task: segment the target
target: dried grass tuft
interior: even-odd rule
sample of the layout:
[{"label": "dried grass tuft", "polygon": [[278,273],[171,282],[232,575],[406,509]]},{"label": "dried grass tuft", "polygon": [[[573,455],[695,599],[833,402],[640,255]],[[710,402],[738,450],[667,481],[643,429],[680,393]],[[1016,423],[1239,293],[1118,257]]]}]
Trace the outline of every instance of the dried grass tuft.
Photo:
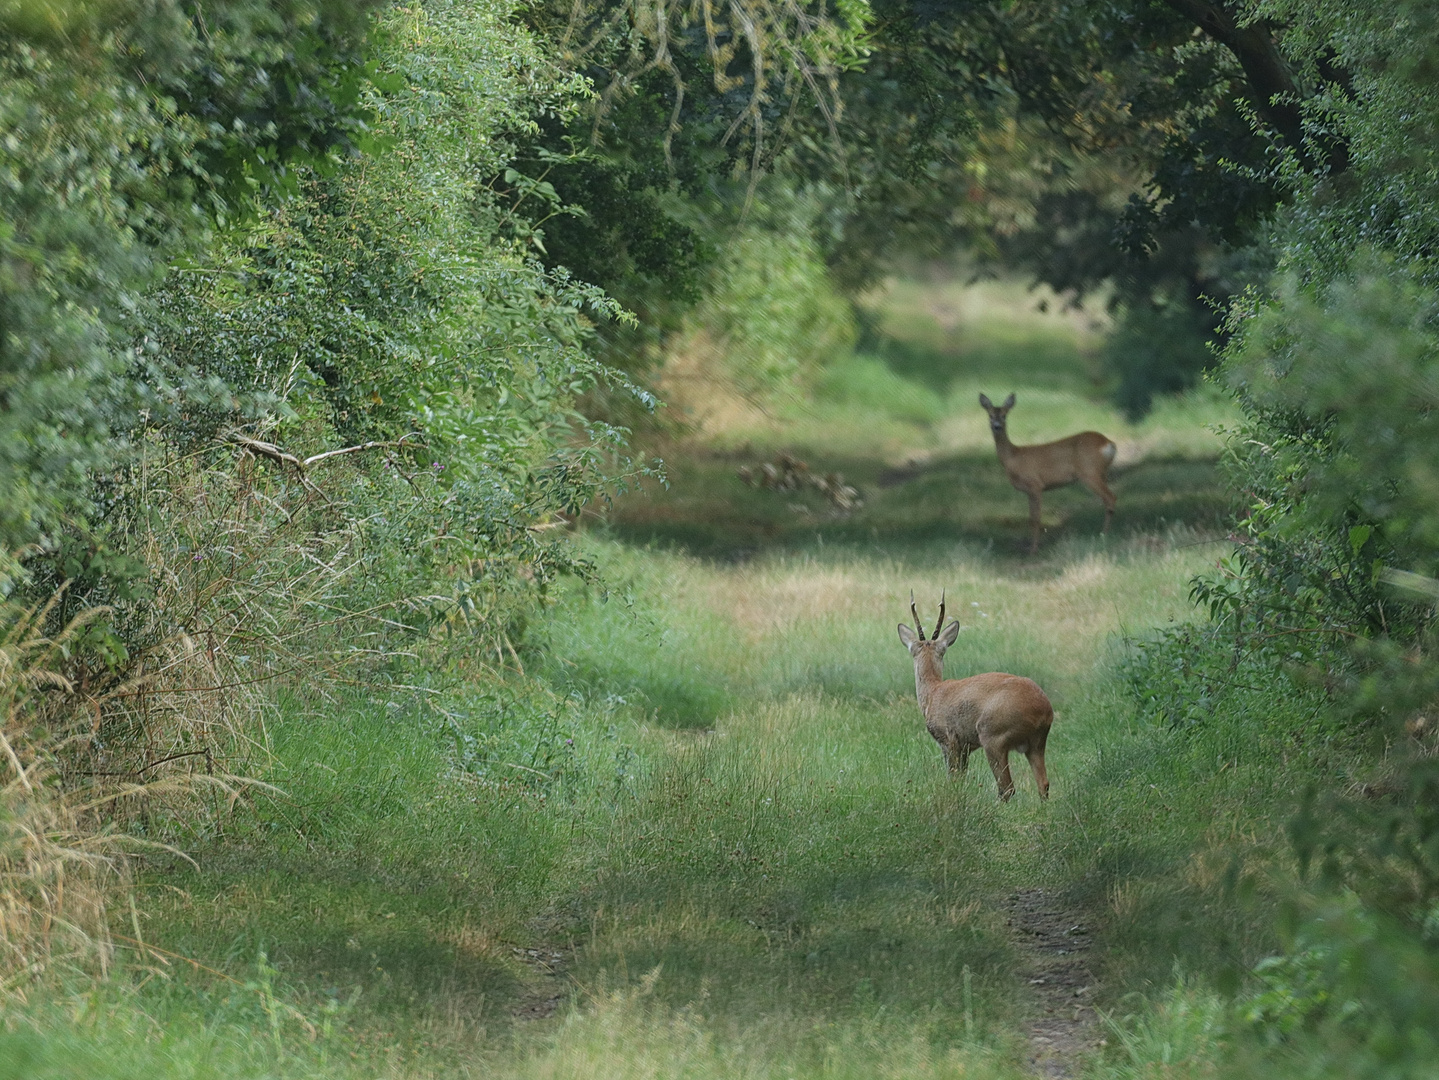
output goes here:
[{"label": "dried grass tuft", "polygon": [[93,608],[72,619],[59,634],[48,636],[42,630],[60,594],[42,607],[0,609],[0,708],[3,712],[0,802],[0,994],[22,992],[40,974],[58,963],[107,972],[115,949],[108,925],[109,901],[129,883],[127,852],[134,842],[105,825],[104,807],[118,792],[70,789],[63,783],[60,763],[72,738],[65,730],[64,715],[75,699],[75,686],[59,669],[66,644],[98,611]]},{"label": "dried grass tuft", "polygon": [[[387,622],[386,612],[348,608],[342,598],[364,564],[358,526],[313,485],[259,465],[253,455],[220,459],[213,455],[148,455],[134,475],[125,532],[130,552],[150,571],[142,599],[106,605],[61,586],[47,602],[33,607],[0,606],[0,994],[24,993],[37,977],[58,967],[105,975],[113,965],[118,941],[163,965],[163,955],[143,944],[136,917],[133,937],[113,932],[116,914],[134,906],[129,888],[137,857],[181,852],[147,837],[181,838],[221,821],[243,795],[256,787],[269,759],[264,719],[280,686],[302,681],[311,688],[335,680],[376,648],[336,648],[341,638],[377,645],[375,628]],[[93,648],[99,637],[124,644],[106,654]]]}]

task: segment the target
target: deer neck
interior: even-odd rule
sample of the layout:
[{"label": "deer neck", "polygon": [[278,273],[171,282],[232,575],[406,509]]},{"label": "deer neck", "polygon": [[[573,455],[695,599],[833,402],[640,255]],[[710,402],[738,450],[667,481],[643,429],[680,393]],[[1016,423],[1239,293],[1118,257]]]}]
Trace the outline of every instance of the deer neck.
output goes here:
[{"label": "deer neck", "polygon": [[1006,426],[992,431],[998,456],[1003,461],[1011,457],[1015,449],[1008,436]]},{"label": "deer neck", "polygon": [[915,671],[917,698],[922,713],[927,717],[929,703],[935,689],[943,680],[941,664],[932,651],[927,649],[920,652],[915,658]]}]

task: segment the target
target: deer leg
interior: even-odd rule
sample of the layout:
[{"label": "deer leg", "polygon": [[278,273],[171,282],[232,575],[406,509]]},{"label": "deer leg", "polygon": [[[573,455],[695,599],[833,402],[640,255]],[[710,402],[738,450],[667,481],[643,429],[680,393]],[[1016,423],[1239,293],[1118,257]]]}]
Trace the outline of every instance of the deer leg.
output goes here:
[{"label": "deer leg", "polygon": [[951,774],[957,773],[962,774],[967,771],[968,758],[973,748],[961,744],[957,741],[950,741],[943,744],[943,748],[948,769]]},{"label": "deer leg", "polygon": [[1101,478],[1099,485],[1098,493],[1105,506],[1105,515],[1101,532],[1106,535],[1111,524],[1117,502],[1117,498]]},{"label": "deer leg", "polygon": [[1030,508],[1031,540],[1030,555],[1036,554],[1038,550],[1041,530],[1041,493],[1031,491],[1028,495]]},{"label": "deer leg", "polygon": [[1044,751],[1041,746],[1040,748],[1032,748],[1027,752],[1027,757],[1034,774],[1039,795],[1042,800],[1048,800],[1049,784],[1045,768]]},{"label": "deer leg", "polygon": [[1101,476],[1080,478],[1084,484],[1103,504],[1105,508],[1105,514],[1101,533],[1107,535],[1117,502],[1117,496],[1107,485],[1105,478]]},{"label": "deer leg", "polygon": [[1026,755],[1034,774],[1037,787],[1041,800],[1047,800],[1049,791],[1049,784],[1045,767],[1045,751],[1048,734],[1048,728],[1039,730],[1026,748]]},{"label": "deer leg", "polygon": [[985,752],[998,786],[1000,801],[1008,801],[1014,793],[1014,787],[1009,762],[1009,754],[1007,750],[996,747],[985,746]]}]

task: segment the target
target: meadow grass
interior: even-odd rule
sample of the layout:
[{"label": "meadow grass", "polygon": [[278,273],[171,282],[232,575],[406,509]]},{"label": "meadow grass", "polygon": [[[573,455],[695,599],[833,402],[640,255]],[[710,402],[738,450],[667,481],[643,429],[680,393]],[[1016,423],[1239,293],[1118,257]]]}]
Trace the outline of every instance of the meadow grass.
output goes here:
[{"label": "meadow grass", "polygon": [[[153,1054],[130,1046],[113,1067],[146,1071],[159,1056],[221,1062],[231,1075],[320,1068],[302,1042],[329,1017],[341,1052],[323,1068],[457,1069],[478,1057],[502,1075],[563,1075],[623,1040],[635,1054],[608,1068],[644,1070],[653,1055],[677,1055],[695,1075],[986,1075],[1016,1068],[1014,955],[994,902],[1017,883],[1043,879],[1047,831],[1079,791],[1080,715],[1091,708],[1090,677],[1117,625],[1152,625],[1184,613],[1183,580],[1209,557],[1209,547],[1100,549],[1074,541],[1040,564],[1017,564],[956,543],[896,556],[828,549],[722,564],[595,539],[589,547],[612,591],[562,597],[541,674],[568,697],[576,757],[571,776],[533,788],[457,769],[450,727],[387,694],[287,704],[270,730],[278,797],[261,797],[217,839],[194,849],[202,870],[151,875],[143,938],[228,975],[224,984],[174,958],[164,965],[165,993],[146,992],[143,1016],[128,1016],[124,998],[104,1004],[85,1039],[46,1044],[58,1074],[82,1047],[163,1030]],[[916,712],[910,663],[894,632],[912,587],[931,613],[941,588],[965,629],[949,660],[951,673],[993,668],[1031,672],[1051,690],[1061,715],[1051,747],[1056,800],[1041,807],[1024,772],[1016,803],[1001,808],[985,769],[951,782]],[[266,1017],[277,1009],[282,1065],[270,1062],[268,1044],[229,1046],[244,1017]],[[537,993],[575,1003],[560,1027],[515,1017]],[[538,973],[512,950],[539,946],[565,955],[563,980]]]},{"label": "meadow grass", "polygon": [[[156,899],[146,936],[170,952],[199,958],[252,988],[260,964],[276,971],[286,1003],[313,1025],[335,1010],[341,1061],[447,1072],[479,1059],[496,1075],[643,1075],[661,1058],[687,1063],[652,1075],[1007,1075],[1020,1067],[1014,1019],[1026,1006],[1012,975],[1016,960],[997,902],[1017,886],[1051,879],[1057,828],[1075,811],[1090,763],[1085,728],[1118,724],[1126,705],[1091,686],[1118,626],[1156,624],[1185,613],[1183,580],[1211,556],[1212,547],[1097,551],[1075,543],[1043,564],[1016,566],[957,544],[902,558],[828,550],[720,564],[594,540],[590,552],[619,593],[567,596],[550,631],[546,677],[567,688],[577,760],[569,777],[538,790],[466,775],[455,769],[446,728],[384,700],[335,702],[329,709],[290,704],[272,731],[281,799],[261,801],[180,880],[185,892]],[[1050,750],[1055,797],[1042,806],[1021,763],[1016,801],[1001,807],[985,768],[951,781],[914,705],[912,667],[894,631],[913,587],[930,616],[941,588],[964,629],[947,662],[952,674],[991,669],[1030,672],[1048,688],[1060,712]],[[204,1009],[173,989],[174,1002],[151,1005],[171,1030],[205,1029]],[[563,1022],[518,1019],[530,1001],[561,996]],[[547,975],[514,949],[556,950],[564,977]],[[209,980],[175,963],[167,976],[200,992]],[[302,1038],[301,1025],[284,1017],[284,1040]],[[709,697],[672,689],[684,684],[714,687]]]},{"label": "meadow grass", "polygon": [[981,459],[994,448],[978,396],[982,391],[997,401],[1014,391],[1018,400],[1011,418],[1011,435],[1016,443],[1045,442],[1083,429],[1099,429],[1119,443],[1121,467],[1149,460],[1213,460],[1222,447],[1217,429],[1236,425],[1240,416],[1232,400],[1209,385],[1157,401],[1151,414],[1132,423],[1109,400],[1109,386],[1097,365],[1107,321],[1101,313],[1065,311],[1059,298],[1014,281],[965,282],[945,277],[891,279],[862,303],[869,329],[857,354],[836,358],[820,372],[810,397],[782,396],[764,403],[736,399],[724,384],[705,381],[701,390],[678,398],[690,404],[701,438],[685,449],[766,455],[785,448],[823,460],[867,459],[882,468],[945,457]]},{"label": "meadow grass", "polygon": [[[1020,558],[1026,509],[987,450],[944,451],[963,373],[921,376],[883,352],[839,370],[815,409],[857,421],[814,442],[866,490],[866,507],[843,518],[809,495],[776,496],[737,481],[738,435],[672,448],[670,487],[619,505],[609,524],[580,538],[603,584],[565,584],[523,654],[528,676],[501,684],[466,667],[404,675],[425,692],[380,683],[329,696],[294,692],[269,727],[270,770],[218,833],[190,846],[198,865],[151,863],[131,938],[149,943],[111,992],[52,997],[9,1012],[0,1030],[0,1063],[25,1062],[21,1076],[530,1077],[1006,1077],[1026,1074],[1023,1019],[1033,1007],[1001,904],[1016,889],[1044,886],[1086,907],[1096,927],[1102,1004],[1116,1019],[1110,1050],[1089,1065],[1094,1075],[1175,1075],[1175,1052],[1201,1072],[1221,1058],[1208,978],[1248,963],[1273,945],[1272,906],[1288,867],[1275,806],[1305,777],[1287,712],[1257,736],[1235,721],[1188,733],[1138,720],[1122,680],[1123,636],[1192,617],[1187,582],[1225,550],[1213,461],[1196,451],[1140,458],[1118,478],[1120,528],[1103,540],[1087,492],[1059,492],[1045,504],[1050,531],[1039,559]],[[948,676],[1003,669],[1035,677],[1050,694],[1058,714],[1049,747],[1052,800],[1040,803],[1026,765],[1016,758],[1017,797],[1002,806],[984,764],[949,778],[915,704],[912,665],[896,634],[912,589],[928,621],[942,590],[963,629],[945,664]],[[1100,408],[1074,325],[1038,344],[1002,291],[985,304],[991,369],[1051,394],[1063,419]],[[1164,414],[1173,446],[1201,447],[1198,397]],[[935,354],[954,335],[902,310],[891,320]],[[886,458],[910,433],[913,455]]]},{"label": "meadow grass", "polygon": [[[1028,550],[1030,531],[1026,496],[1012,488],[991,448],[987,452],[933,457],[894,468],[872,458],[809,455],[805,461],[816,473],[838,472],[861,492],[865,502],[857,510],[839,515],[817,491],[757,492],[743,484],[736,470],[766,457],[755,452],[699,453],[669,460],[668,489],[656,484],[616,502],[607,524],[612,536],[640,546],[667,547],[710,558],[740,560],[774,547],[798,550],[835,544],[859,549],[904,549],[957,543],[1017,558]],[[1233,501],[1220,488],[1214,459],[1150,459],[1111,471],[1110,480],[1119,500],[1109,545],[1120,551],[1127,543],[1188,542],[1221,533]],[[1104,506],[1087,489],[1074,485],[1044,494],[1045,545],[1072,538],[1099,551],[1108,547],[1099,536]]]}]

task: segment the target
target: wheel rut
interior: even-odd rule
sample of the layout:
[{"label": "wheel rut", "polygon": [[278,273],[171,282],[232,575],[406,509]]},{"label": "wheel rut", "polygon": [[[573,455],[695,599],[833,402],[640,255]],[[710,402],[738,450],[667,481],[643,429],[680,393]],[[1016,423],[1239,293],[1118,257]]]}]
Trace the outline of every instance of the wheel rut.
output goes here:
[{"label": "wheel rut", "polygon": [[1092,1003],[1098,988],[1091,957],[1092,936],[1084,914],[1066,906],[1051,892],[1038,888],[1020,890],[1007,897],[1002,905],[1023,961],[1019,972],[1037,1004],[1036,1014],[1025,1024],[1030,1045],[1029,1064],[1037,1077],[1070,1078],[1078,1075],[1081,1061],[1102,1043],[1100,1025]]}]

